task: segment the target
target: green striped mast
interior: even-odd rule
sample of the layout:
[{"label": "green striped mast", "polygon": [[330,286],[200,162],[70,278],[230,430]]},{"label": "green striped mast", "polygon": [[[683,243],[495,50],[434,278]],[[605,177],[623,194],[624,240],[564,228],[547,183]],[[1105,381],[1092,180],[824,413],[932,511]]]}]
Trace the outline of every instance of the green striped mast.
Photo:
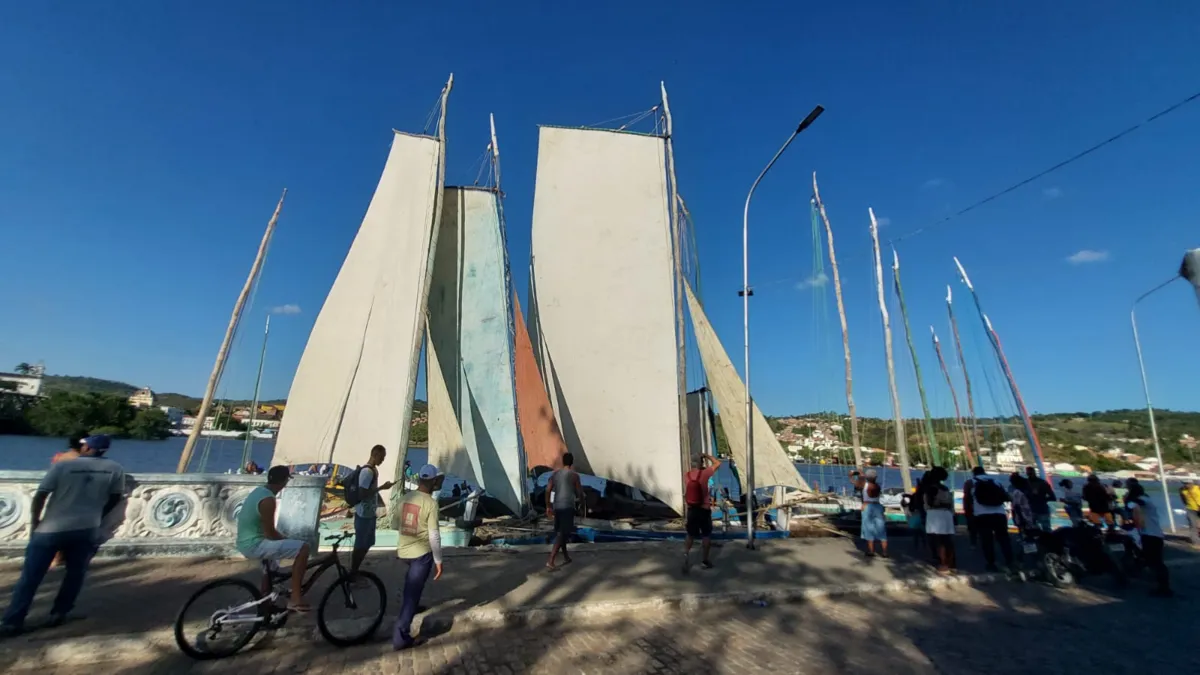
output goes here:
[{"label": "green striped mast", "polygon": [[906,340],[911,356],[924,417],[926,434],[928,438],[928,445],[932,465],[937,466],[941,465],[941,460],[931,416],[923,383],[917,352],[912,337],[902,289],[898,255],[893,248],[894,263],[893,267],[894,283],[905,331]]}]

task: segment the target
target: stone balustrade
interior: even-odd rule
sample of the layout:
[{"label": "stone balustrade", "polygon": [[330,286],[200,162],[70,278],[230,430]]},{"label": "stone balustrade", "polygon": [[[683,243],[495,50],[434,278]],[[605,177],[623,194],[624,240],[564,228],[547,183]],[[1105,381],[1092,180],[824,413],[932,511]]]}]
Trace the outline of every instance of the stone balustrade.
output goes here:
[{"label": "stone balustrade", "polygon": [[[113,538],[100,548],[99,556],[155,556],[234,555],[238,515],[246,498],[254,488],[265,483],[264,475],[206,474],[161,474],[126,474],[125,519]],[[20,557],[30,535],[30,504],[44,471],[0,471],[0,557]],[[280,532],[290,537],[308,541],[316,550],[319,518],[325,478],[317,476],[295,476],[280,494],[277,523]]]}]

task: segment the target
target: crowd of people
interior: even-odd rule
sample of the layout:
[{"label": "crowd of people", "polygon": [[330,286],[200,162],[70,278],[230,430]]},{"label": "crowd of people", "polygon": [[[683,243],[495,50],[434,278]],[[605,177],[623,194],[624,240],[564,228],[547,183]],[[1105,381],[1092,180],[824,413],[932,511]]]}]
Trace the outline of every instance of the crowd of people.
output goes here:
[{"label": "crowd of people", "polygon": [[[963,508],[970,547],[981,548],[987,571],[998,572],[996,548],[1009,571],[1017,571],[1009,521],[1022,539],[1035,540],[1037,533],[1051,532],[1052,503],[1060,501],[1052,486],[1031,467],[1026,467],[1025,474],[1013,473],[1005,481],[977,466],[963,486]],[[1145,488],[1135,479],[1105,485],[1095,474],[1089,475],[1080,492],[1068,478],[1060,481],[1061,501],[1073,527],[1083,526],[1085,519],[1090,525],[1110,528],[1123,527],[1133,539],[1146,566],[1155,573],[1157,595],[1170,595],[1169,573],[1163,559],[1165,539],[1158,508],[1147,498]],[[939,465],[924,473],[912,492],[901,499],[916,547],[928,546],[934,564],[940,573],[949,574],[956,570],[954,495],[947,483],[949,472]],[[852,473],[856,492],[863,496],[861,537],[865,543],[867,556],[887,555],[887,534],[877,474],[874,469]],[[1200,487],[1187,482],[1180,491],[1189,517],[1189,529],[1194,543],[1200,543]]]}]

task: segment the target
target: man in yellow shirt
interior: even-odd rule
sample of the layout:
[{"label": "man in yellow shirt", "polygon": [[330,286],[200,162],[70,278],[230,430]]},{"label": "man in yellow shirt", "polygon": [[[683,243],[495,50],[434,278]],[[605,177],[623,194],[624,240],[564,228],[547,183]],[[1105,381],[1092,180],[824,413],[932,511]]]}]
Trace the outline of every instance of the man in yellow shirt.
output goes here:
[{"label": "man in yellow shirt", "polygon": [[1180,494],[1186,510],[1189,527],[1189,532],[1191,543],[1195,546],[1200,546],[1200,487],[1193,482],[1186,481],[1180,491]]},{"label": "man in yellow shirt", "polygon": [[393,632],[393,646],[396,651],[410,648],[420,643],[411,634],[411,626],[432,567],[435,581],[442,576],[442,559],[438,521],[439,505],[433,495],[440,487],[444,476],[433,464],[425,464],[418,472],[419,485],[418,490],[406,493],[397,505],[399,537],[398,557],[408,565],[403,591],[402,606]]}]

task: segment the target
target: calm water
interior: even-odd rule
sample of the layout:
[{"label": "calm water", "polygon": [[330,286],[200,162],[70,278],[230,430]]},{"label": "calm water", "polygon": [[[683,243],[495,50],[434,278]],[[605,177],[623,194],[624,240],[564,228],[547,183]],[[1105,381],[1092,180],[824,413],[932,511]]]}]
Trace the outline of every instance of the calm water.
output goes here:
[{"label": "calm water", "polygon": [[[186,439],[181,436],[159,441],[115,440],[108,456],[122,464],[127,471],[137,473],[174,473]],[[0,470],[44,470],[49,466],[51,457],[66,448],[66,438],[0,435]],[[237,469],[242,463],[244,440],[204,438],[197,444],[190,467],[190,471],[204,471],[220,473]],[[850,491],[849,466],[798,464],[797,469],[810,484],[817,483],[822,492],[832,487],[837,492]],[[274,449],[273,441],[253,441],[250,457],[261,466],[269,466]],[[735,499],[740,497],[740,487],[726,462],[716,476],[718,487],[729,488]],[[1143,481],[1150,497],[1155,500],[1163,516],[1163,525],[1167,527],[1162,490],[1157,482]],[[882,487],[902,486],[900,469],[879,468]],[[426,448],[410,448],[407,457],[415,468],[427,461]],[[1171,504],[1174,509],[1183,509],[1177,491],[1178,483],[1169,483]],[[970,475],[965,472],[953,472],[950,483],[957,490]],[[584,484],[602,491],[606,481],[585,475]],[[447,489],[456,482],[468,482],[455,476],[447,476]],[[1176,513],[1176,524],[1187,523],[1182,515]],[[912,470],[914,482],[925,472]],[[548,478],[544,475],[538,484],[544,484]],[[1078,486],[1082,478],[1071,478]]]}]

